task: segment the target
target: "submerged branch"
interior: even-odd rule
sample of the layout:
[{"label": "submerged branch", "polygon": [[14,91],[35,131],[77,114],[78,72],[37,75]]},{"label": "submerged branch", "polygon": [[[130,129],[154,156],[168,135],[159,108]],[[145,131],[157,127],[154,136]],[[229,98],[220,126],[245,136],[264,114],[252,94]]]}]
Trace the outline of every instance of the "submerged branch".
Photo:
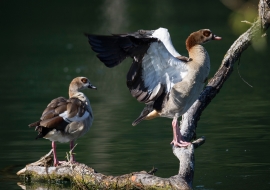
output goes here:
[{"label": "submerged branch", "polygon": [[[131,173],[120,176],[107,176],[97,172],[93,169],[83,164],[78,163],[70,165],[51,167],[52,163],[52,152],[49,153],[36,162],[28,165],[17,173],[17,175],[23,175],[25,179],[37,180],[68,179],[72,181],[77,186],[82,189],[191,189],[194,175],[194,150],[205,142],[204,136],[194,142],[186,148],[173,147],[173,152],[180,162],[179,170],[178,174],[169,178],[161,178],[150,174],[145,171]],[[225,55],[220,67],[214,76],[200,95],[198,99],[182,117],[181,126],[181,133],[186,141],[191,141],[195,136],[197,124],[203,111],[220,90],[225,82],[229,77],[233,70],[234,63],[239,59],[241,55],[251,44],[254,38],[260,36],[267,30],[270,24],[270,0],[260,0],[258,7],[259,9],[259,16],[257,21],[253,23],[251,27],[234,42]]]}]

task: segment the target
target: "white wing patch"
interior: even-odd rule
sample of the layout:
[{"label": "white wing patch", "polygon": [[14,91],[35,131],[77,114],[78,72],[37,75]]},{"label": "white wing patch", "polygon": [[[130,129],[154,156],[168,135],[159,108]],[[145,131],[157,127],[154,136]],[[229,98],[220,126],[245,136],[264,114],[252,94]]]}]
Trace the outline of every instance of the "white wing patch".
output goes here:
[{"label": "white wing patch", "polygon": [[163,41],[163,43],[168,51],[175,57],[180,56],[180,55],[175,49],[171,41],[170,35],[168,31],[168,29],[164,28],[160,28],[156,30],[155,31],[152,35],[153,37],[158,38],[162,43]]},{"label": "white wing patch", "polygon": [[64,112],[58,115],[61,117],[67,122],[69,123],[74,122],[79,122],[84,120],[89,116],[89,112],[87,111],[85,111],[84,115],[81,117],[80,117],[77,115],[71,118],[69,118],[68,119],[67,114],[68,116],[67,111]]},{"label": "white wing patch", "polygon": [[174,57],[181,55],[174,49],[174,48],[171,42],[169,33],[168,33],[167,29],[160,28],[153,33],[153,37],[157,37],[161,40],[158,42],[153,42],[148,49],[147,52],[144,56],[142,61],[143,73],[142,73],[144,81],[145,87],[147,87],[149,91],[153,91],[158,84],[160,83],[166,86],[166,91],[169,92],[175,83],[180,82],[186,76],[187,72],[187,68],[186,63]]}]

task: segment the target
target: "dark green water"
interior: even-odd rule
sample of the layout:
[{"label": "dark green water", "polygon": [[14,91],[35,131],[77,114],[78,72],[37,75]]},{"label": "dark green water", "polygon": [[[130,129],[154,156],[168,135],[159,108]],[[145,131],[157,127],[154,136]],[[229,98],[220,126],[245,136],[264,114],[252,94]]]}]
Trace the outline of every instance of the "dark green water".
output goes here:
[{"label": "dark green water", "polygon": [[[179,163],[172,153],[170,143],[172,139],[171,119],[161,118],[144,122],[133,128],[130,123],[139,115],[144,106],[131,97],[125,83],[125,76],[130,64],[130,59],[113,69],[109,69],[99,62],[91,50],[83,32],[104,34],[130,32],[140,29],[156,29],[161,26],[169,29],[175,47],[182,54],[187,55],[184,42],[187,36],[192,32],[202,28],[209,28],[218,35],[223,37],[222,41],[212,42],[205,45],[211,58],[211,77],[218,68],[226,51],[237,37],[228,24],[232,12],[219,1],[179,1],[175,0],[165,1],[109,1],[94,0],[90,1],[0,1],[1,46],[0,57],[1,68],[0,83],[1,88],[0,141],[0,189],[21,189],[17,184],[20,180],[15,173],[29,163],[37,160],[50,150],[50,142],[44,139],[34,140],[36,132],[28,128],[28,124],[36,120],[50,100],[59,96],[67,96],[67,90],[71,79],[77,76],[87,76],[98,89],[97,91],[85,91],[91,102],[95,118],[92,128],[86,135],[77,141],[78,145],[75,150],[78,161],[86,164],[107,175],[119,175],[142,170],[149,170],[154,166],[160,169],[156,175],[163,177],[175,175],[178,171]],[[255,87],[251,88],[242,81],[235,70],[218,95],[203,113],[197,129],[197,136],[206,136],[206,143],[196,151],[196,163],[194,183],[194,189],[202,190],[251,189],[270,189],[269,116],[269,96],[270,90],[269,81],[269,45],[264,49],[258,52],[252,46],[242,55],[239,69],[243,77]],[[58,156],[63,160],[69,148],[68,144],[58,144]],[[239,22],[239,25],[248,26]]]}]

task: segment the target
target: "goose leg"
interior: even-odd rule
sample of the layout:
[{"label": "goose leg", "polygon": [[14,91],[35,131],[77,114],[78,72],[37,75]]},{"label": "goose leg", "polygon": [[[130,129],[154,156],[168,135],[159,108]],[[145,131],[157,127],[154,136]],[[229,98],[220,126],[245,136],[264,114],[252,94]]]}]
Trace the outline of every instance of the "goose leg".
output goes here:
[{"label": "goose leg", "polygon": [[60,161],[57,159],[56,150],[56,145],[55,141],[52,141],[52,145],[54,160],[54,165],[55,167],[59,165],[67,163],[64,161]]},{"label": "goose leg", "polygon": [[54,166],[57,166],[59,163],[58,158],[57,160],[56,149],[56,145],[55,141],[52,141],[52,145],[54,160]]},{"label": "goose leg", "polygon": [[173,122],[172,120],[173,135],[173,139],[171,143],[172,144],[175,146],[181,147],[185,147],[189,145],[190,143],[191,142],[182,141],[181,138],[182,137],[180,131],[178,123],[178,121],[177,117],[174,117]]},{"label": "goose leg", "polygon": [[71,163],[75,162],[75,157],[73,153],[74,145],[74,140],[73,140],[71,141],[70,142],[70,161]]}]

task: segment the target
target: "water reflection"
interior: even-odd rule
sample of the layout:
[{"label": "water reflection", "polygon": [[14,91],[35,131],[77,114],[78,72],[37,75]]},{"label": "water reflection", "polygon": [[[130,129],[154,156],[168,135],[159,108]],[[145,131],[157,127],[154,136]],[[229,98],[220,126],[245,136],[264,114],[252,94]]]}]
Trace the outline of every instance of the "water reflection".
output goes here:
[{"label": "water reflection", "polygon": [[18,182],[17,184],[19,188],[16,189],[24,189],[22,190],[31,189],[36,189],[41,190],[56,189],[67,190],[72,189],[72,185],[68,182],[64,183],[59,183],[55,182],[51,183],[32,183],[34,182],[26,184],[21,182]]}]

